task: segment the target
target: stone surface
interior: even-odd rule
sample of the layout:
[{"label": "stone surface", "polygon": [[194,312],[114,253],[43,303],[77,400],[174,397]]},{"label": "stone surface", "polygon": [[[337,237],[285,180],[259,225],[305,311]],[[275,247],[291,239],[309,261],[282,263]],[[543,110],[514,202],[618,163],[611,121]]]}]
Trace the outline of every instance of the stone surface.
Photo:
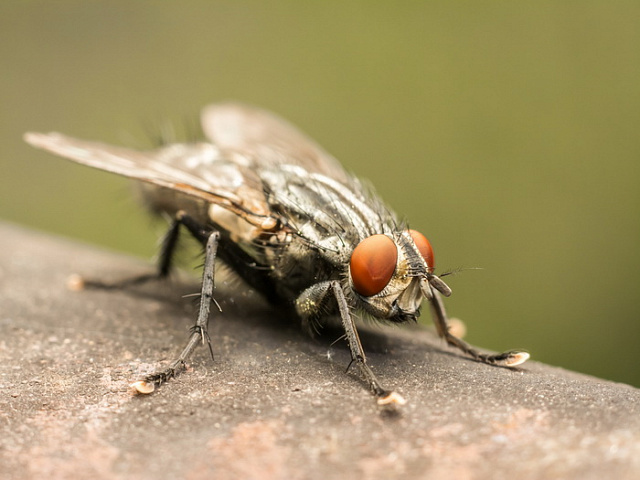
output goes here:
[{"label": "stone surface", "polygon": [[312,340],[240,285],[220,281],[216,296],[224,312],[213,316],[210,328],[216,359],[214,364],[203,347],[196,352],[189,371],[149,396],[134,396],[128,384],[172,358],[181,348],[194,317],[194,298],[182,295],[198,291],[198,279],[183,278],[126,291],[70,290],[66,282],[73,273],[104,279],[116,279],[148,271],[153,267],[143,261],[0,223],[0,359],[0,478],[217,479],[249,478],[324,479],[340,478],[563,479],[640,479],[640,391],[636,389],[529,361],[521,370],[494,368],[474,362],[447,348],[426,329],[372,329],[362,335],[372,368],[386,386],[394,386],[409,402],[396,413],[380,410],[355,373],[344,374],[350,357],[342,341],[330,346],[339,333]]}]

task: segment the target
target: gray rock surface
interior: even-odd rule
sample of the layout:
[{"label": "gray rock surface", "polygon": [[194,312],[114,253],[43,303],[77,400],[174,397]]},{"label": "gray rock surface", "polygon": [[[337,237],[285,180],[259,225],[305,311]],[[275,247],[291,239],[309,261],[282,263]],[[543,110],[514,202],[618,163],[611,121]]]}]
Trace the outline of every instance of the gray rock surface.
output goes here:
[{"label": "gray rock surface", "polygon": [[341,342],[331,346],[338,333],[311,340],[246,289],[221,281],[216,293],[224,314],[215,314],[210,327],[216,359],[214,364],[203,347],[195,354],[189,371],[149,396],[134,396],[128,384],[176,355],[194,318],[194,298],[181,296],[198,290],[197,280],[185,278],[124,291],[68,290],[67,279],[76,272],[92,278],[117,279],[148,271],[152,266],[143,261],[0,223],[0,359],[0,478],[219,479],[251,478],[322,479],[342,478],[563,479],[640,479],[640,390],[533,362],[516,371],[475,363],[446,347],[426,329],[374,329],[362,336],[371,364],[381,381],[402,393],[409,402],[396,413],[379,409],[354,372],[344,373],[350,356]]}]

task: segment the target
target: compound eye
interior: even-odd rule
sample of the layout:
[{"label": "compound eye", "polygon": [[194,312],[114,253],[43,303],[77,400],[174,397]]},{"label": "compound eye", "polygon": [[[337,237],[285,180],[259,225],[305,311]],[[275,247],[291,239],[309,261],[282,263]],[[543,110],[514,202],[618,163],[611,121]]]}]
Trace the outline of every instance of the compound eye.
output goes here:
[{"label": "compound eye", "polygon": [[388,284],[396,268],[397,256],[397,249],[396,245],[392,239],[382,234],[377,234],[367,238],[358,244],[351,255],[350,266],[350,273],[355,291],[361,295],[366,297],[374,295],[382,291]]},{"label": "compound eye", "polygon": [[427,264],[428,266],[429,273],[432,273],[435,269],[434,253],[431,244],[423,234],[415,230],[410,229],[409,232],[413,240],[421,255]]}]

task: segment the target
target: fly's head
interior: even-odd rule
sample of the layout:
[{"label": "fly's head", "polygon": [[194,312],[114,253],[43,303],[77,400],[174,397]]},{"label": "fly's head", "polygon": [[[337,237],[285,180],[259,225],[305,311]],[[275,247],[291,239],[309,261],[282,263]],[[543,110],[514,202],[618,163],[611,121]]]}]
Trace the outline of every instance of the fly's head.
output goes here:
[{"label": "fly's head", "polygon": [[431,299],[435,289],[445,296],[452,294],[450,288],[439,278],[433,274],[435,267],[433,249],[425,236],[414,230],[407,230],[392,236],[377,234],[369,237],[360,242],[352,252],[349,271],[349,283],[356,295],[360,299],[365,310],[376,317],[399,323],[417,319],[423,298]]}]

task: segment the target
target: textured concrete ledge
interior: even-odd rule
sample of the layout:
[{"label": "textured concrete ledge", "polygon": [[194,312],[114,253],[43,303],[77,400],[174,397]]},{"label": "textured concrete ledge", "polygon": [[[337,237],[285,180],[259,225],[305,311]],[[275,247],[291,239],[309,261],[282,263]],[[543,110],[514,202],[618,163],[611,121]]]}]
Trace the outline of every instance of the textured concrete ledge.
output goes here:
[{"label": "textured concrete ledge", "polygon": [[180,295],[197,291],[197,282],[184,279],[125,292],[87,290],[73,293],[65,285],[72,272],[111,280],[147,271],[151,267],[142,261],[0,223],[0,478],[217,479],[254,478],[318,479],[349,478],[547,479],[640,479],[640,390],[532,362],[517,371],[479,365],[446,348],[426,330],[378,330],[362,336],[372,365],[385,385],[395,386],[409,401],[396,416],[380,411],[354,374],[344,375],[349,353],[341,344],[329,347],[333,337],[311,340],[246,291],[221,284],[216,293],[224,312],[210,324],[217,362],[211,363],[204,348],[197,351],[190,371],[148,397],[133,396],[127,385],[174,355],[182,345],[194,316],[193,300]]}]

